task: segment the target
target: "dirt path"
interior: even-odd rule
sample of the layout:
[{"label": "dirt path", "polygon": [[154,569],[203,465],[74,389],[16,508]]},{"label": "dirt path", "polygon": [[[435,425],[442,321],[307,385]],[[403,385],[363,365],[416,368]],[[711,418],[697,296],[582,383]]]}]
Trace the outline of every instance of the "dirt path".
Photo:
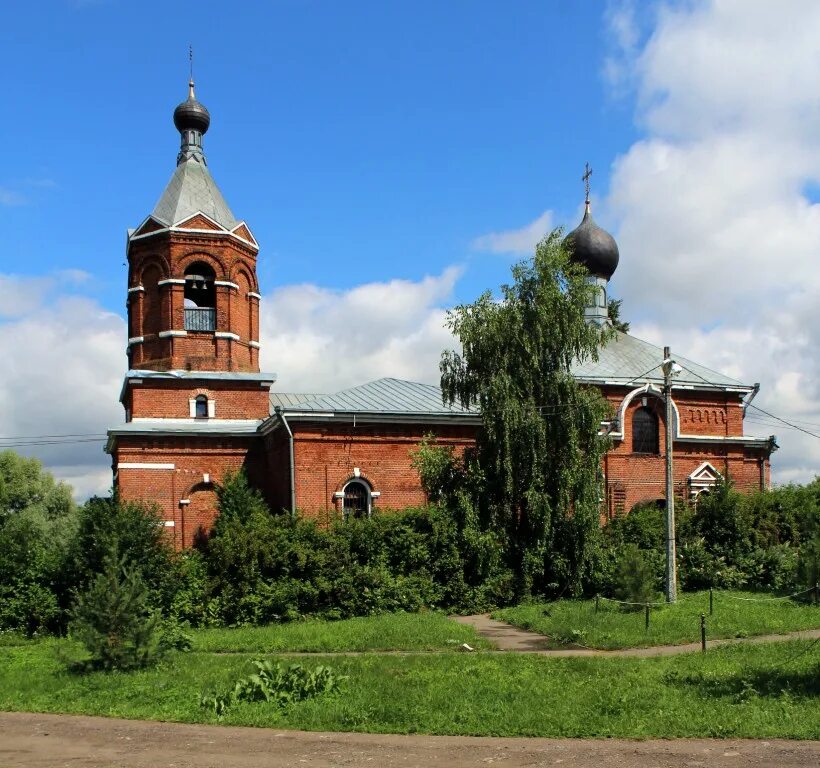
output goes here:
[{"label": "dirt path", "polygon": [[286,766],[368,768],[461,768],[477,766],[501,766],[505,768],[559,765],[574,768],[698,768],[739,768],[743,767],[814,768],[820,763],[820,742],[729,740],[568,740],[504,738],[410,736],[308,732],[144,722],[93,717],[0,712],[0,765],[4,768],[40,768],[62,766],[77,768],[160,768],[282,768]]},{"label": "dirt path", "polygon": [[[452,616],[453,620],[473,627],[483,637],[490,641],[501,651],[537,653],[543,655],[559,657],[604,656],[621,656],[644,657],[665,656],[701,650],[700,642],[677,645],[669,645],[611,650],[590,649],[574,647],[555,649],[548,648],[549,640],[546,636],[518,628],[504,622],[493,619],[487,614],[467,616]],[[820,638],[820,629],[793,632],[784,634],[763,635],[746,638],[717,639],[708,641],[707,649],[734,643],[754,643],[775,642],[796,639],[813,639]]]}]

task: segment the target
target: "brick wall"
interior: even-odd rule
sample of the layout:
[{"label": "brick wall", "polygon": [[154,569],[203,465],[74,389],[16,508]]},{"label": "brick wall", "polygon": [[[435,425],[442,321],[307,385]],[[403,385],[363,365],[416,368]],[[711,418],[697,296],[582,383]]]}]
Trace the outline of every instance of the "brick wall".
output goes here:
[{"label": "brick wall", "polygon": [[[334,426],[292,423],[296,474],[296,505],[306,516],[322,518],[341,510],[341,501],[334,499],[334,493],[341,490],[359,469],[360,477],[381,495],[373,502],[377,508],[398,509],[425,504],[426,500],[417,472],[411,465],[411,454],[425,434],[435,433],[439,445],[453,445],[458,451],[472,444],[474,431],[469,427],[436,427],[413,425],[386,428],[373,425],[355,427],[351,424]],[[280,444],[277,457],[280,469],[287,459],[287,436],[277,436]],[[288,500],[281,506],[290,506]]]},{"label": "brick wall", "polygon": [[[157,370],[183,369],[242,371],[258,371],[258,349],[249,343],[259,341],[258,297],[249,295],[258,292],[256,273],[256,249],[223,232],[200,233],[176,231],[158,233],[154,236],[132,242],[129,247],[129,287],[142,286],[144,290],[128,294],[129,338],[143,337],[143,341],[129,347],[130,367]],[[158,285],[162,280],[184,278],[186,268],[196,262],[203,262],[213,269],[217,281],[237,285],[216,285],[216,331],[237,334],[239,339],[218,338],[211,332],[188,331],[186,336],[159,337],[162,331],[184,331],[184,286],[177,283]]]},{"label": "brick wall", "polygon": [[[212,527],[216,514],[216,500],[213,488],[213,482],[220,482],[228,471],[236,471],[246,465],[254,444],[259,442],[258,438],[161,438],[153,439],[120,437],[113,458],[116,488],[124,499],[145,501],[157,505],[163,520],[175,523],[166,530],[176,547],[190,546],[200,528],[207,530]],[[173,469],[121,468],[120,464],[173,464]],[[179,505],[182,500],[189,500],[190,504]]]},{"label": "brick wall", "polygon": [[128,390],[128,404],[132,418],[189,418],[190,414],[189,400],[203,394],[215,403],[215,419],[260,419],[268,417],[269,407],[269,393],[267,388],[255,383],[204,381],[193,387],[191,382],[144,379],[142,384],[131,385]]}]

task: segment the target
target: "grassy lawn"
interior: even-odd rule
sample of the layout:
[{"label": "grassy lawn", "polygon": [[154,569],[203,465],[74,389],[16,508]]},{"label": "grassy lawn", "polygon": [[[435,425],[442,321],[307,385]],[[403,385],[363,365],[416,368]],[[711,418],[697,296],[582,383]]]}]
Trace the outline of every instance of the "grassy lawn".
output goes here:
[{"label": "grassy lawn", "polygon": [[[221,722],[229,724],[313,730],[563,737],[683,737],[687,736],[820,738],[820,645],[806,640],[774,644],[730,647],[664,658],[554,658],[515,654],[426,654],[410,656],[380,655],[320,657],[309,664],[325,663],[347,678],[339,692],[301,702],[282,710],[268,703],[239,703]],[[157,669],[132,673],[73,675],[66,673],[55,652],[62,641],[43,642],[6,648],[0,654],[0,709],[87,714],[184,722],[216,723],[214,716],[198,705],[201,693],[225,689],[251,671],[249,657],[198,653],[173,655]]]},{"label": "grassy lawn", "polygon": [[473,629],[450,620],[443,614],[431,611],[416,614],[399,613],[334,621],[309,620],[261,627],[221,628],[196,630],[192,632],[195,651],[264,653],[283,652],[313,652],[411,650],[456,650],[464,642],[475,648],[489,648],[490,644],[478,636]]},{"label": "grassy lawn", "polygon": [[700,614],[705,612],[707,621],[707,636],[712,639],[783,633],[795,630],[820,628],[820,606],[802,604],[787,600],[756,602],[738,599],[772,597],[767,594],[743,592],[714,592],[714,615],[709,615],[708,591],[682,594],[675,605],[652,608],[649,631],[645,630],[644,611],[626,612],[618,604],[601,599],[599,612],[595,614],[595,600],[567,600],[523,605],[494,612],[493,617],[553,638],[556,648],[571,640],[588,647],[606,649],[686,643],[700,641]]}]

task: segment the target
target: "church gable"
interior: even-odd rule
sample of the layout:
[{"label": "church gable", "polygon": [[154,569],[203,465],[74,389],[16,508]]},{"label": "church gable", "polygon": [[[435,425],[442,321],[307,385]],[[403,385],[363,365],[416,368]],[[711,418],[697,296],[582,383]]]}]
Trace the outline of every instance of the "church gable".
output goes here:
[{"label": "church gable", "polygon": [[244,222],[238,225],[237,227],[232,230],[232,234],[233,234],[257,246],[257,242]]},{"label": "church gable", "polygon": [[132,234],[131,238],[152,233],[165,228],[165,225],[149,216]]},{"label": "church gable", "polygon": [[688,483],[691,496],[695,497],[699,494],[712,488],[722,479],[721,473],[716,470],[712,464],[707,461],[697,467],[688,477]]},{"label": "church gable", "polygon": [[225,231],[222,227],[200,212],[177,224],[176,226],[181,229],[201,230],[220,231]]}]

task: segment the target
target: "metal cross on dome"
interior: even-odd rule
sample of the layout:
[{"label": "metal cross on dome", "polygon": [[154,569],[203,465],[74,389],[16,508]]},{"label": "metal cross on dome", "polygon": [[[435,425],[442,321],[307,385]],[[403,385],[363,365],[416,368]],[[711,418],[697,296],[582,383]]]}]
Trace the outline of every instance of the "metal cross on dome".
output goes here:
[{"label": "metal cross on dome", "polygon": [[588,162],[585,165],[585,172],[582,177],[585,184],[585,192],[586,202],[589,203],[590,187],[590,182],[589,180],[593,172]]}]

